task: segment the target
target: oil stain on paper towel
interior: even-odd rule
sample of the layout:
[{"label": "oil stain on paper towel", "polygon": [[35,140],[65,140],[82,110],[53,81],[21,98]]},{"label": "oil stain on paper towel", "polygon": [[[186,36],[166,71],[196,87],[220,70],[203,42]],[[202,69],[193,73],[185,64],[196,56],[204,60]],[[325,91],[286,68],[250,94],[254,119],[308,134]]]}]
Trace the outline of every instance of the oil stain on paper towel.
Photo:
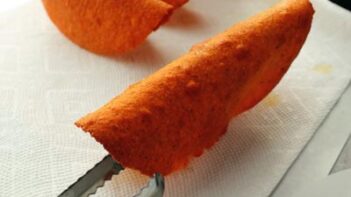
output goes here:
[{"label": "oil stain on paper towel", "polygon": [[320,64],[318,65],[317,65],[313,67],[313,71],[318,73],[321,74],[329,74],[331,73],[333,69],[332,65],[328,64]]},{"label": "oil stain on paper towel", "polygon": [[274,93],[269,94],[263,101],[263,104],[267,107],[274,107],[278,106],[281,101],[280,96],[276,93],[272,92]]}]

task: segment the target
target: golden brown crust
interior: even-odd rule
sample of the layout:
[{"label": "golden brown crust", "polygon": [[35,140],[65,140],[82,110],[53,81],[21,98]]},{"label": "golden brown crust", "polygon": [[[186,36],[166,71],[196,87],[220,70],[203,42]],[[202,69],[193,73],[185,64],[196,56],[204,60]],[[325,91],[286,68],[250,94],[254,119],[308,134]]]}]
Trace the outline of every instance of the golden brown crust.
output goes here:
[{"label": "golden brown crust", "polygon": [[204,149],[213,145],[226,130],[229,120],[234,116],[252,107],[270,92],[280,80],[298,54],[309,32],[314,11],[308,0],[286,0],[276,6],[258,15],[238,24],[219,35],[193,48],[189,53],[169,64],[154,74],[129,88],[120,95],[98,110],[80,119],[76,125],[89,133],[107,149],[115,159],[125,166],[139,170],[148,175],[158,172],[166,175],[185,166],[191,157],[201,155]]},{"label": "golden brown crust", "polygon": [[107,55],[114,55],[127,52],[134,48],[143,42],[149,34],[168,18],[174,7],[160,0],[43,0],[44,5],[50,18],[59,29],[62,32],[72,41],[82,47],[96,53]]}]

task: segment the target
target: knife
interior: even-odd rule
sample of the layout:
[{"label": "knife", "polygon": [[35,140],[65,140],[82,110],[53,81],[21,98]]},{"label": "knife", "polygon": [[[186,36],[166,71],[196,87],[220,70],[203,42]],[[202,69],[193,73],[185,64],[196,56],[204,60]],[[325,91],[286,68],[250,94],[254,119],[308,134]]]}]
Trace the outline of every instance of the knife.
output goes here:
[{"label": "knife", "polygon": [[[98,188],[103,187],[105,181],[111,180],[112,176],[117,175],[125,168],[118,163],[114,161],[110,155],[108,155],[104,158],[91,169],[87,173],[81,177],[58,196],[60,197],[87,197],[97,192]],[[164,178],[161,174],[157,173],[155,175],[144,188],[141,189],[138,194],[133,197],[162,197],[164,192],[164,187],[165,183]]]}]

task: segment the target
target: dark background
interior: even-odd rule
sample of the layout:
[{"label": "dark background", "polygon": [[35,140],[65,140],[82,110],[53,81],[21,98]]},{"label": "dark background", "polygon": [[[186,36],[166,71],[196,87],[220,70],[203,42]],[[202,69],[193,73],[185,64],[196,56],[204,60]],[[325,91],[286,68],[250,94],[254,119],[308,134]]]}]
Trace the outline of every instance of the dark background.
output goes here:
[{"label": "dark background", "polygon": [[341,6],[351,11],[351,0],[330,0],[333,2],[340,5]]}]

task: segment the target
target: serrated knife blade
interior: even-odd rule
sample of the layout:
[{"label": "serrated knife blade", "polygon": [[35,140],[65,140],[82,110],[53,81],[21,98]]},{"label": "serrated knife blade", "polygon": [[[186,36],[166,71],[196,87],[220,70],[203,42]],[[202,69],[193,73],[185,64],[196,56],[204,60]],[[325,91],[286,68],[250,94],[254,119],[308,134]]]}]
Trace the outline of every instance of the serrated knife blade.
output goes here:
[{"label": "serrated knife blade", "polygon": [[[103,187],[105,181],[111,180],[112,176],[119,174],[124,168],[123,166],[113,160],[111,156],[109,154],[104,158],[91,169],[88,171],[74,183],[59,195],[59,197],[87,197],[91,195],[96,193],[100,187]],[[146,186],[140,190],[138,194],[133,197],[163,197],[165,183],[164,178],[160,173],[156,173],[154,177],[150,180]]]},{"label": "serrated knife blade", "polygon": [[60,194],[59,197],[87,197],[92,194],[95,194],[98,188],[103,186],[105,182],[106,181],[111,179],[113,175],[117,175],[120,171],[124,169],[123,166],[118,163],[114,161],[110,155],[108,155],[101,161],[94,166],[91,170],[87,171],[87,173],[81,177],[73,184]]},{"label": "serrated knife blade", "polygon": [[139,193],[133,197],[162,197],[164,192],[165,183],[164,178],[161,174],[157,173],[156,173],[154,177],[149,181],[148,185],[141,189]]}]

